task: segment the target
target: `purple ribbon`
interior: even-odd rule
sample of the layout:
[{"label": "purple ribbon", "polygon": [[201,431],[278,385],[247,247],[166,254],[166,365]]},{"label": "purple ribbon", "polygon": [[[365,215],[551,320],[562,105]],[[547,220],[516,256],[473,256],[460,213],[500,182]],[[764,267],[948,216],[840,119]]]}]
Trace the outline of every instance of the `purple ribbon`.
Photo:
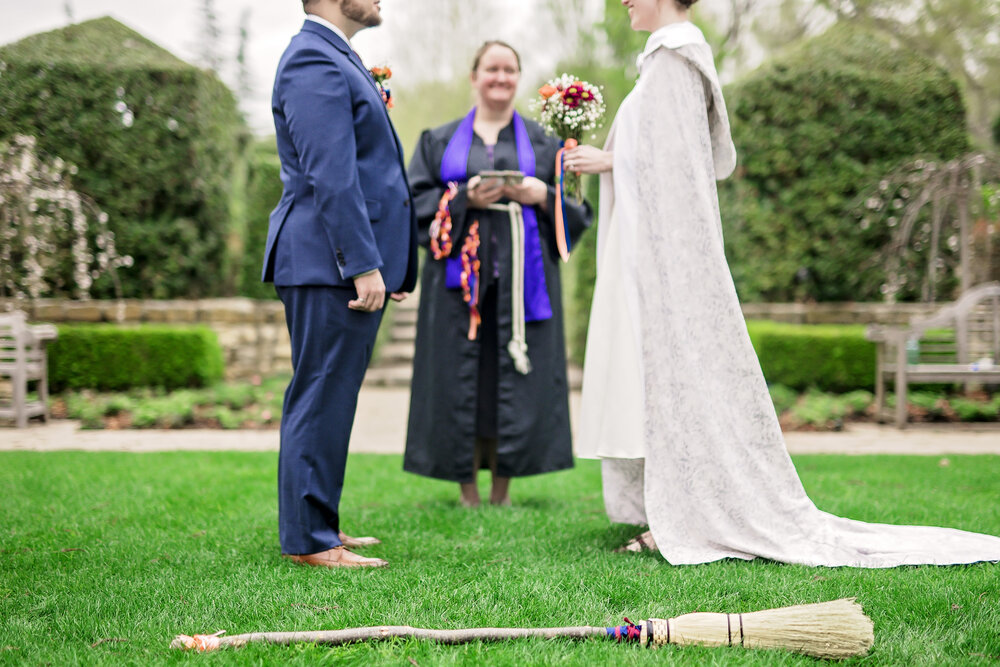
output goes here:
[{"label": "purple ribbon", "polygon": [[[547,320],[553,316],[545,279],[541,243],[535,206],[524,206],[522,211],[525,231],[525,268],[524,285],[525,321]],[[468,156],[473,142],[473,127],[476,110],[475,106],[461,122],[448,144],[443,155],[440,170],[441,180],[446,184],[452,181],[463,183],[468,180]],[[513,121],[519,168],[527,176],[534,176],[536,172],[535,154],[524,121],[518,113],[514,110]],[[461,288],[461,258],[449,256],[446,260],[446,288]],[[461,248],[461,242],[456,239],[455,245]]]}]

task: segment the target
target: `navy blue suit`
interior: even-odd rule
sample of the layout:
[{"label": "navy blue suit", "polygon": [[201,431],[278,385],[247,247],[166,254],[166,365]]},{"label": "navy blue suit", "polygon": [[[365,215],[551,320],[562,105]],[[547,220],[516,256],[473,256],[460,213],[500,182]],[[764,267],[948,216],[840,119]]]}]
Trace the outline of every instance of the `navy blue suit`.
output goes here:
[{"label": "navy blue suit", "polygon": [[284,397],[279,460],[279,531],[283,554],[312,554],[340,545],[338,509],[357,399],[382,314],[350,310],[346,304],[357,296],[352,277],[379,268],[388,292],[412,291],[416,280],[416,223],[400,144],[374,80],[347,42],[326,27],[308,19],[280,59],[273,90],[272,104],[284,192],[270,218],[262,279],[274,283],[284,304],[292,349],[293,377]]}]

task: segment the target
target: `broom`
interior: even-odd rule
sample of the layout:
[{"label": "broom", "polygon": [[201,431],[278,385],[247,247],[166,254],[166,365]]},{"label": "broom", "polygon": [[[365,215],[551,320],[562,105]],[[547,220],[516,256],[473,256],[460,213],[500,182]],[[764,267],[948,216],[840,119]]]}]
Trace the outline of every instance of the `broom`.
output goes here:
[{"label": "broom", "polygon": [[706,613],[691,613],[670,619],[651,619],[637,626],[626,619],[626,625],[613,627],[573,627],[532,629],[510,628],[486,628],[451,630],[424,629],[407,626],[383,626],[326,631],[250,633],[223,637],[224,631],[212,635],[176,636],[170,648],[207,651],[259,642],[279,644],[308,643],[335,645],[395,638],[425,639],[449,644],[533,637],[554,638],[558,637],[581,638],[603,636],[624,642],[656,647],[666,645],[739,646],[747,648],[775,648],[793,651],[823,659],[840,659],[866,654],[873,643],[873,623],[852,597],[823,603],[808,604],[740,614]]}]

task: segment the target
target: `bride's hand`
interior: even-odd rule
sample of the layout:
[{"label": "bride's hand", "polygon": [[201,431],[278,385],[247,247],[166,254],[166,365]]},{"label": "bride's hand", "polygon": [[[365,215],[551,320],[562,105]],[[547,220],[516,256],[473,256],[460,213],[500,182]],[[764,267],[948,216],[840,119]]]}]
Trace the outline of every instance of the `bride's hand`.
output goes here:
[{"label": "bride's hand", "polygon": [[605,151],[589,145],[581,144],[574,148],[566,151],[563,155],[563,160],[567,170],[581,173],[596,174],[611,171],[613,164],[613,153]]}]

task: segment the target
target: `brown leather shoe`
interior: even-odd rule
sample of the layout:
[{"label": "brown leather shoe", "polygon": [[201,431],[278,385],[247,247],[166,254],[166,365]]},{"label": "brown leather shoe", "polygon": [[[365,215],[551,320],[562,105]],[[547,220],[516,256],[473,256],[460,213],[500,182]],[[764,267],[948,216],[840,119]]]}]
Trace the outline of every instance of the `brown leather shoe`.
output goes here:
[{"label": "brown leather shoe", "polygon": [[378,558],[367,558],[356,554],[341,546],[333,548],[319,553],[300,555],[282,554],[282,556],[298,564],[334,568],[344,567],[351,568],[382,567],[388,566],[388,562]]},{"label": "brown leather shoe", "polygon": [[381,540],[373,537],[352,537],[342,532],[339,533],[339,538],[344,546],[350,549],[371,546],[381,544]]}]

